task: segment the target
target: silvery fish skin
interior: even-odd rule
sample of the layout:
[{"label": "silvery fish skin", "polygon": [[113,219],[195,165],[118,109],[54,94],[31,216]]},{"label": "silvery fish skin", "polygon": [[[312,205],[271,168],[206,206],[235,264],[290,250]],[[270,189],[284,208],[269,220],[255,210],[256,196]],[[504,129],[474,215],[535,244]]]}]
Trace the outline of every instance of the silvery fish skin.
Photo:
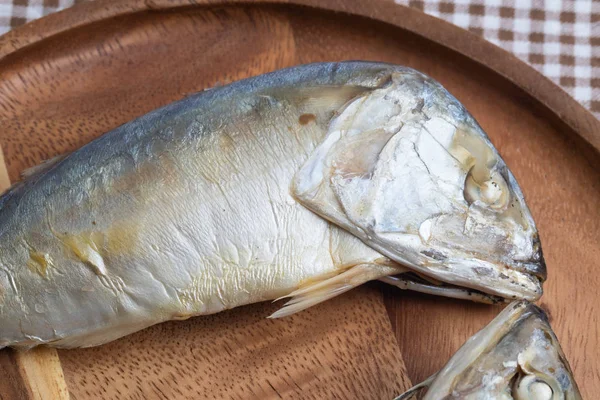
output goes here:
[{"label": "silvery fish skin", "polygon": [[105,343],[159,322],[210,313],[283,296],[293,299],[272,317],[287,316],[373,279],[404,273],[400,286],[429,292],[480,299],[540,297],[545,271],[536,229],[516,181],[482,130],[456,99],[433,80],[412,69],[387,64],[348,62],[299,66],[205,91],[150,113],[108,133],[71,154],[37,168],[0,198],[0,346],[29,347],[41,344],[63,347],[93,346]]},{"label": "silvery fish skin", "polygon": [[398,400],[412,398],[421,387],[427,387],[423,400],[457,399],[474,400],[581,400],[582,398],[568,363],[564,355],[557,338],[551,328],[546,315],[541,309],[528,302],[513,302],[508,306],[488,325],[468,340],[451,359],[444,368],[425,383],[400,396]]}]

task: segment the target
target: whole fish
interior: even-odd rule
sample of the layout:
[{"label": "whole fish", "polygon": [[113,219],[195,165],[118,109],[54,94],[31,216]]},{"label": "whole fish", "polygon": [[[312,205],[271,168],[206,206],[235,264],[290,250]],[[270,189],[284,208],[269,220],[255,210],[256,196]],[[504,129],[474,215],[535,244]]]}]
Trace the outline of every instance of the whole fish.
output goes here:
[{"label": "whole fish", "polygon": [[468,340],[439,372],[424,382],[400,396],[395,400],[406,400],[413,397],[420,390],[427,388],[423,400],[455,399],[472,400],[581,400],[582,398],[566,358],[543,310],[530,303],[517,301],[508,306],[484,328]]},{"label": "whole fish", "polygon": [[0,199],[0,346],[32,347],[39,344],[66,347],[99,345],[160,322],[216,312],[255,302],[291,296],[290,302],[272,316],[279,317],[302,310],[370,280],[386,277],[398,286],[431,293],[489,301],[514,298],[535,299],[541,295],[545,269],[536,227],[515,179],[475,120],[439,83],[412,69],[379,63],[349,62],[306,65],[287,69],[202,92],[145,115],[110,132],[69,155],[35,168]]}]

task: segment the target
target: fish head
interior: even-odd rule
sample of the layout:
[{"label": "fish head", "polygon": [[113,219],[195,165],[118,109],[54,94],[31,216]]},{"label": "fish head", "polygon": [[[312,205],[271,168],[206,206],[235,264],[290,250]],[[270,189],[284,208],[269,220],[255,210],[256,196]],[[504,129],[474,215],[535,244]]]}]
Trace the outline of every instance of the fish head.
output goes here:
[{"label": "fish head", "polygon": [[505,299],[537,299],[542,293],[542,283],[547,275],[537,230],[518,183],[483,130],[461,104],[437,82],[418,72],[407,68],[397,70],[382,84],[373,90],[356,97],[346,104],[330,122],[327,135],[296,174],[292,186],[292,193],[299,202],[316,213],[356,235],[368,245],[395,261],[410,267],[419,274],[450,285],[477,290]]},{"label": "fish head", "polygon": [[550,326],[546,315],[541,309],[530,303],[518,301],[509,305],[488,325],[469,339],[440,371],[433,378],[423,398],[428,399],[503,399],[528,400],[570,400],[581,399],[581,395],[557,338]]}]

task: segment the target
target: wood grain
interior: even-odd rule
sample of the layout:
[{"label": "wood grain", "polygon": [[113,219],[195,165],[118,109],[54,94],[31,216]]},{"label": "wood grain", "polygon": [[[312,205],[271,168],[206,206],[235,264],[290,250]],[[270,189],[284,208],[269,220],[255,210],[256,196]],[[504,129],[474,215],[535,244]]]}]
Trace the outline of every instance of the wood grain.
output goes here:
[{"label": "wood grain", "polygon": [[[386,61],[415,67],[441,81],[479,120],[521,184],[539,228],[549,270],[542,306],[547,310],[586,399],[600,392],[600,309],[596,292],[600,279],[595,268],[600,255],[600,160],[594,147],[600,138],[598,121],[547,80],[503,51],[439,22],[375,1],[368,9],[359,2],[323,1],[321,6],[370,16],[366,18],[291,5],[252,5],[179,7],[184,1],[158,1],[151,12],[138,1],[120,2],[118,11],[110,0],[101,9],[91,4],[34,25],[31,33],[0,39],[4,56],[0,61],[0,117],[4,122],[0,142],[5,149],[10,175],[16,179],[20,170],[61,152],[71,150],[127,120],[205,87],[299,63],[351,59]],[[204,317],[184,322],[161,325],[95,350],[59,351],[69,388],[77,399],[121,393],[132,398],[159,397],[161,390],[177,398],[176,389],[191,397],[203,388],[202,374],[215,372],[201,362],[208,353],[212,363],[223,358],[223,347],[197,342],[196,329],[204,332]],[[389,314],[411,380],[421,380],[440,368],[465,340],[497,315],[498,308],[410,293],[375,285],[384,291]],[[362,382],[363,373],[389,377],[386,343],[375,346],[365,370],[354,371],[341,363],[328,367],[339,380]],[[251,325],[266,322],[256,316],[265,305],[256,305],[206,319],[218,325],[219,318],[231,318],[232,326],[240,319]],[[244,384],[224,383],[214,388],[215,393],[240,395]],[[287,390],[288,375],[276,375],[276,390]],[[299,315],[323,323],[321,308]],[[189,350],[190,357],[182,359],[189,344],[195,349],[207,346],[205,354]],[[269,392],[267,381],[261,381],[251,388]],[[275,373],[264,364],[251,365],[266,374]],[[234,366],[241,359],[254,363],[254,357],[228,358]],[[225,340],[246,335],[243,326]],[[338,312],[325,303],[327,320]],[[364,353],[354,353],[343,360],[365,357]],[[384,390],[393,390],[404,383],[396,381]],[[357,301],[353,294],[336,301]],[[482,65],[483,61],[499,69],[498,73]],[[374,360],[386,360],[377,366],[383,370],[373,369]],[[291,348],[285,357],[298,357]],[[374,291],[359,292],[361,299]],[[117,379],[124,372],[131,380]],[[330,390],[323,397],[338,397]],[[448,46],[437,45],[423,35]],[[170,343],[179,339],[182,348]],[[365,329],[374,329],[371,319]],[[161,353],[163,342],[168,349]]]},{"label": "wood grain", "polygon": [[[527,93],[565,123],[578,135],[585,139],[596,151],[590,153],[588,148],[582,149],[587,157],[594,158],[600,150],[600,121],[567,93],[543,75],[517,58],[512,54],[489,42],[482,37],[468,32],[450,23],[425,14],[410,7],[401,6],[390,0],[361,1],[357,0],[253,0],[254,5],[279,4],[300,5],[365,17],[395,26],[453,50],[489,68]],[[113,17],[151,10],[176,10],[183,7],[214,5],[218,6],[250,3],[245,0],[101,0],[90,3],[85,3],[61,13],[56,13],[23,26],[0,37],[0,59],[5,56],[50,37],[100,21],[105,21]]]},{"label": "wood grain", "polygon": [[279,308],[278,304],[258,304],[210,316],[162,324],[101,347],[60,352],[68,384],[75,398],[108,399],[236,398],[259,399],[327,399],[331,398],[376,399],[391,399],[410,386],[379,291],[364,287],[301,314],[278,320],[266,319],[267,315]]}]

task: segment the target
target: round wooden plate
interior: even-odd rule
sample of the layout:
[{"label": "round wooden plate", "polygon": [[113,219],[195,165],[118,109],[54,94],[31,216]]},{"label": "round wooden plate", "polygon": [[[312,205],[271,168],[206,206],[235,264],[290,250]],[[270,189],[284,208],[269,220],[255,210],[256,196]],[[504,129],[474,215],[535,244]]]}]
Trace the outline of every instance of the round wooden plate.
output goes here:
[{"label": "round wooden plate", "polygon": [[[74,149],[126,121],[203,88],[301,63],[355,59],[392,62],[417,68],[440,81],[469,109],[492,139],[520,183],[539,228],[550,275],[540,304],[547,310],[586,399],[600,392],[600,309],[597,292],[600,282],[595,266],[600,257],[600,122],[559,88],[513,56],[467,32],[413,10],[386,1],[284,0],[239,3],[233,0],[197,1],[102,0],[82,5],[31,23],[0,37],[0,141],[11,181],[17,180],[22,170],[53,156]],[[390,397],[408,385],[402,361],[412,382],[420,381],[441,367],[466,339],[496,315],[500,308],[404,292],[374,284],[286,321],[264,321],[273,305],[252,305],[214,316],[163,324],[99,348],[22,355],[3,349],[0,355],[0,394],[8,399],[18,396],[40,398],[54,390],[56,396],[70,392],[73,398],[161,398],[188,397],[275,398]],[[388,314],[381,304],[383,291]]]}]

